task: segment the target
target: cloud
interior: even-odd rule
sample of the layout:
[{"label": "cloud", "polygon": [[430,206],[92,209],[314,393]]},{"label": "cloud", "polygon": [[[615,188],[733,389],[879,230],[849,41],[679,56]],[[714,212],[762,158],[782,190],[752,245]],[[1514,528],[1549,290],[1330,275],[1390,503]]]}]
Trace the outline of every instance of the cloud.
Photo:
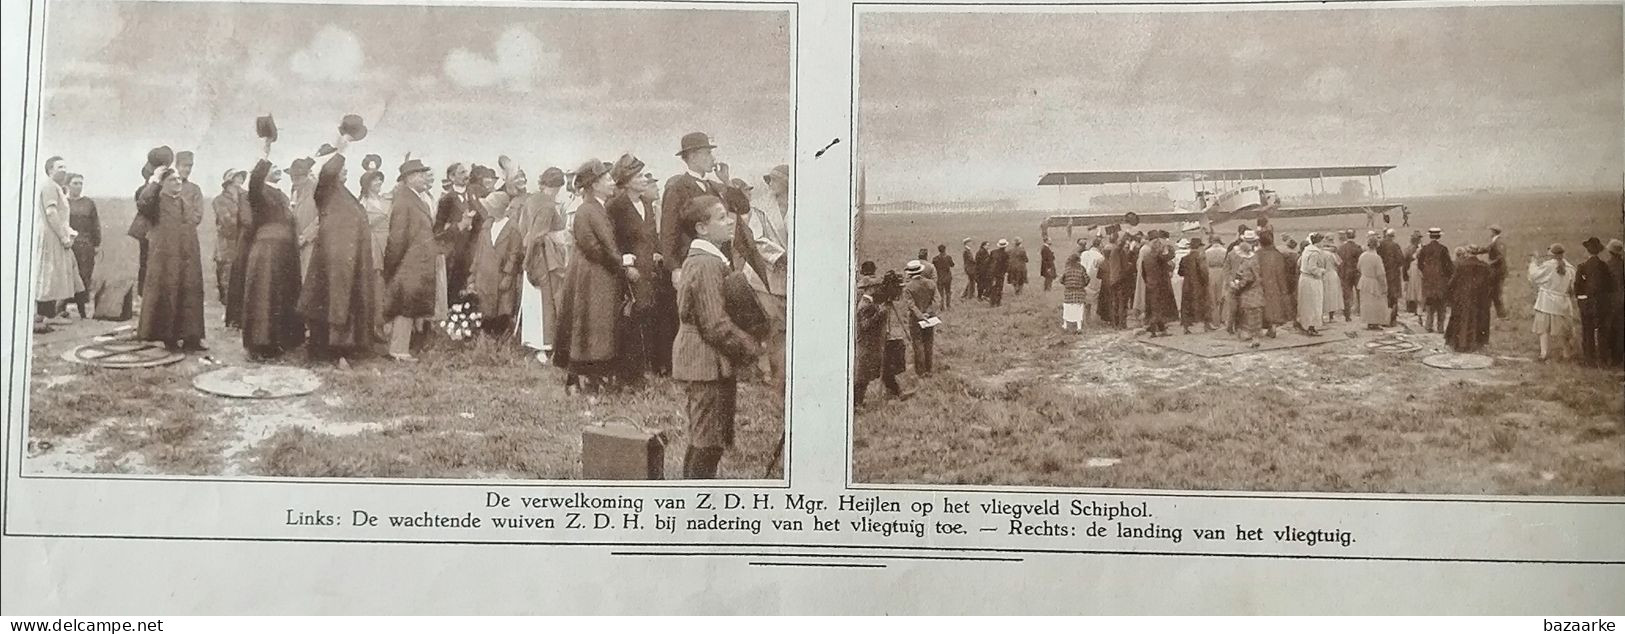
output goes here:
[{"label": "cloud", "polygon": [[307,80],[333,82],[351,82],[361,77],[365,56],[360,39],[353,32],[328,24],[317,31],[307,46],[293,53],[289,59],[290,69],[298,76]]},{"label": "cloud", "polygon": [[537,36],[523,26],[512,26],[502,33],[494,45],[490,56],[464,48],[457,48],[447,54],[443,66],[444,75],[459,86],[475,88],[502,86],[517,92],[529,91],[546,68],[556,63],[556,57]]}]

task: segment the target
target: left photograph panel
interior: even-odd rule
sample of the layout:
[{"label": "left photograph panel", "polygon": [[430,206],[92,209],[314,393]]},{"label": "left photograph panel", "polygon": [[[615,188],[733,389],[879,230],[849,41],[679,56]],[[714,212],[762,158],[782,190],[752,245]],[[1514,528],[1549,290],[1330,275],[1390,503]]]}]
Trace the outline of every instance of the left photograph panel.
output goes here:
[{"label": "left photograph panel", "polygon": [[18,257],[19,322],[32,316],[27,419],[16,423],[23,477],[125,475],[221,478],[373,478],[529,480],[784,479],[786,363],[794,119],[794,5],[651,3],[492,6],[51,0],[34,40],[24,187],[15,234],[34,241],[33,258]]}]

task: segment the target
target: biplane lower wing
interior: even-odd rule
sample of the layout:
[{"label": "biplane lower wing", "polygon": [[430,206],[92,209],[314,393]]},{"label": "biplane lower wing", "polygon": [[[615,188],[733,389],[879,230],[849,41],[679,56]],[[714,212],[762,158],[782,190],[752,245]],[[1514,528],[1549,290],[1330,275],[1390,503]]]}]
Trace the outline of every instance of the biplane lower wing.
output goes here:
[{"label": "biplane lower wing", "polygon": [[[1406,205],[1399,203],[1369,203],[1359,204],[1324,206],[1280,207],[1273,208],[1261,207],[1241,210],[1230,214],[1189,211],[1151,212],[1135,212],[1141,225],[1161,225],[1204,221],[1217,224],[1225,222],[1255,220],[1261,215],[1274,219],[1363,214],[1369,212],[1379,214],[1402,211]],[[1046,235],[1049,228],[1083,229],[1125,223],[1125,213],[1095,213],[1054,215],[1047,217],[1041,225],[1041,232]]]}]

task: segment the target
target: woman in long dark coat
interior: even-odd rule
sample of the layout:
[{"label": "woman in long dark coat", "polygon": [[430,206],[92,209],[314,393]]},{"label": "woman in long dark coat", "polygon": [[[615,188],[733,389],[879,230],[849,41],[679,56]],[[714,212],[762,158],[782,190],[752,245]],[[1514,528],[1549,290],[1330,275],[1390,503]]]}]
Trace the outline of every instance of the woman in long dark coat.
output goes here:
[{"label": "woman in long dark coat", "polygon": [[1172,286],[1173,253],[1159,232],[1148,244],[1150,248],[1144,260],[1144,264],[1139,273],[1144,284],[1145,294],[1145,315],[1146,329],[1153,337],[1167,336],[1167,323],[1179,320],[1178,306],[1175,301]]},{"label": "woman in long dark coat", "polygon": [[201,209],[191,209],[181,199],[182,181],[172,167],[158,170],[139,194],[137,209],[150,226],[147,237],[149,251],[138,332],[139,339],[150,341],[162,341],[166,347],[197,351],[206,350],[202,343],[205,334],[204,319],[204,296],[200,250],[196,227],[201,221]]},{"label": "woman in long dark coat", "polygon": [[1123,261],[1120,256],[1123,248],[1116,239],[1104,242],[1105,251],[1097,272],[1099,283],[1098,305],[1097,313],[1103,323],[1118,329],[1123,327],[1117,299],[1118,294],[1117,287],[1123,276]]},{"label": "woman in long dark coat", "polygon": [[348,142],[342,136],[335,152],[321,167],[315,187],[315,198],[320,219],[318,231],[299,301],[300,313],[306,320],[309,333],[310,352],[317,357],[332,355],[342,360],[364,352],[374,339],[373,323],[376,316],[376,275],[371,259],[371,238],[369,220],[362,204],[345,186],[346,174],[343,147]]},{"label": "woman in long dark coat", "polygon": [[299,253],[291,202],[288,196],[276,186],[272,176],[275,169],[267,158],[261,158],[248,177],[248,201],[251,212],[228,288],[228,304],[235,302],[240,306],[243,342],[252,359],[274,358],[303,343],[305,332],[303,322],[289,299],[299,297],[301,288]]},{"label": "woman in long dark coat", "polygon": [[1446,344],[1454,351],[1463,353],[1474,352],[1488,343],[1493,291],[1490,266],[1477,256],[1483,250],[1476,247],[1467,247],[1462,257],[1456,261],[1446,291],[1446,297],[1450,309],[1448,322],[1444,332]]},{"label": "woman in long dark coat", "polygon": [[652,365],[654,337],[647,337],[654,299],[655,264],[654,260],[655,238],[647,229],[644,220],[648,205],[646,194],[653,185],[641,177],[645,163],[631,154],[625,154],[617,161],[611,173],[617,191],[605,204],[623,265],[630,261],[628,288],[632,306],[619,317],[621,330],[617,337],[620,350],[622,376],[625,381],[639,381]]},{"label": "woman in long dark coat", "polygon": [[1273,231],[1259,233],[1259,247],[1257,252],[1258,280],[1264,303],[1263,322],[1266,337],[1274,337],[1278,326],[1292,324],[1295,320],[1296,307],[1292,289],[1296,283],[1296,276],[1290,274],[1290,264],[1285,255],[1273,243]]},{"label": "woman in long dark coat", "polygon": [[1184,280],[1181,290],[1180,321],[1185,334],[1191,334],[1190,325],[1201,322],[1209,333],[1213,330],[1210,318],[1212,311],[1210,299],[1210,282],[1208,268],[1203,250],[1203,241],[1199,238],[1191,238],[1189,253],[1177,263],[1177,272]]},{"label": "woman in long dark coat", "polygon": [[592,159],[578,168],[575,175],[577,188],[583,195],[581,204],[576,210],[572,232],[575,244],[555,338],[555,363],[569,372],[565,385],[591,391],[599,389],[618,372],[618,325],[623,308],[626,275],[613,227],[604,205],[615,188],[610,176],[611,164]]}]

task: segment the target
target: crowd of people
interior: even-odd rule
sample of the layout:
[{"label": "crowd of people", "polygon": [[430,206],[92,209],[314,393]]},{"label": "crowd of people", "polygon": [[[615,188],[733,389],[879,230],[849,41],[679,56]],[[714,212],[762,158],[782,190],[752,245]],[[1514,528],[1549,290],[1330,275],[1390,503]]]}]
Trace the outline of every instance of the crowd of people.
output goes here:
[{"label": "crowd of people", "polygon": [[[571,171],[549,166],[532,185],[524,169],[504,155],[494,168],[461,162],[445,166],[439,196],[432,194],[432,167],[408,154],[388,190],[380,156],[366,155],[353,191],[348,166],[349,149],[368,135],[361,117],[348,115],[334,141],[279,168],[270,158],[277,131],[269,116],[258,120],[260,160],[249,170],[227,169],[211,205],[216,231],[215,286],[228,328],[238,330],[249,359],[266,364],[302,347],[309,359],[349,368],[351,361],[372,356],[414,363],[432,333],[490,338],[535,350],[535,360],[565,369],[565,392],[591,394],[640,388],[651,375],[669,376],[684,386],[689,426],[685,478],[715,478],[725,450],[732,446],[739,380],[763,380],[782,414],[790,201],[790,169],[782,164],[761,177],[771,194],[766,210],[753,204],[751,183],[731,176],[705,133],[683,135],[676,153],[687,169],[667,180],[663,192],[643,161],[629,153],[612,163],[590,158]],[[161,147],[150,150],[135,197],[137,213],[127,234],[139,244],[139,338],[182,352],[205,350],[205,292],[198,232],[205,210],[203,193],[192,177],[194,154]],[[40,189],[35,332],[66,324],[66,304],[76,303],[83,318],[99,235],[95,206],[81,196],[82,180],[57,156],[45,163],[47,179]]]},{"label": "crowd of people", "polygon": [[[1224,330],[1253,348],[1287,328],[1304,337],[1324,337],[1328,323],[1340,318],[1375,332],[1401,326],[1401,316],[1411,315],[1423,331],[1442,334],[1450,349],[1467,354],[1488,345],[1493,317],[1508,318],[1502,292],[1510,272],[1500,226],[1491,225],[1486,243],[1447,247],[1440,228],[1411,232],[1403,246],[1394,228],[1368,232],[1362,242],[1354,230],[1309,234],[1303,242],[1276,232],[1265,217],[1254,226],[1240,225],[1231,241],[1211,230],[1203,237],[1175,238],[1165,230],[1130,231],[1117,224],[1100,228],[1080,240],[1057,271],[1055,251],[1044,237],[1039,269],[1047,293],[1059,279],[1062,330],[1081,333],[1088,324],[1122,330],[1136,323],[1139,335],[1167,337],[1176,322],[1184,334]],[[1625,242],[1591,237],[1582,243],[1589,257],[1578,265],[1569,264],[1560,243],[1528,259],[1527,280],[1535,290],[1532,330],[1540,342],[1540,360],[1577,357],[1586,366],[1618,367],[1625,362]],[[854,401],[861,406],[869,384],[878,378],[890,395],[909,397],[897,378],[907,370],[910,347],[917,375],[930,375],[938,314],[950,308],[954,260],[942,244],[929,262],[924,248],[898,272],[881,272],[873,260],[861,263],[857,283]],[[1028,256],[1020,240],[979,241],[965,237],[959,263],[965,287],[959,298],[1000,306],[1007,283],[1019,293],[1027,278]]]}]

